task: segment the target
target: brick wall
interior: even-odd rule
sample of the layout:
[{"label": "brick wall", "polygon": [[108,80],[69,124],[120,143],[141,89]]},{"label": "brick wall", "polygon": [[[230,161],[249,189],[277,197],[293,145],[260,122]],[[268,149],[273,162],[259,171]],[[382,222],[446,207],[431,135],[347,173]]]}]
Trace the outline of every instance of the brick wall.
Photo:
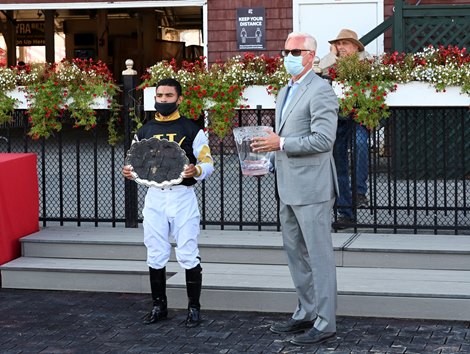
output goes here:
[{"label": "brick wall", "polygon": [[292,30],[292,11],[293,5],[292,0],[208,0],[208,62],[212,63],[219,59],[223,60],[245,52],[237,50],[236,25],[236,9],[246,7],[265,7],[266,41],[266,50],[260,51],[251,51],[258,55],[263,54],[270,56],[277,55],[284,45],[285,40],[287,36]]},{"label": "brick wall", "polygon": [[[237,50],[236,27],[236,9],[243,7],[264,7],[266,16],[265,22],[266,26],[266,44],[267,50],[263,51],[252,51],[256,54],[277,55],[283,47],[285,39],[292,30],[292,0],[208,0],[208,62],[212,63],[219,59],[223,60],[244,52]],[[454,4],[470,4],[470,0],[421,0],[419,5],[441,4],[445,5]],[[384,0],[384,19],[390,17],[393,13],[394,0]],[[384,45],[385,51],[390,51],[391,45],[391,29],[385,32]],[[406,0],[406,4],[415,5],[419,0]]]}]

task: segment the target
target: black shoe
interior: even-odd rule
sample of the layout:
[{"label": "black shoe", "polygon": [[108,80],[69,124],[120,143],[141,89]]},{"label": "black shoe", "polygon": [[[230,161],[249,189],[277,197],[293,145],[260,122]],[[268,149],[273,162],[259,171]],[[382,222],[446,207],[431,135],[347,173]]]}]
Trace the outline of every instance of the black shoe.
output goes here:
[{"label": "black shoe", "polygon": [[369,205],[369,201],[366,195],[360,194],[358,194],[357,197],[356,203],[357,207],[368,207]]},{"label": "black shoe", "polygon": [[312,328],[314,321],[310,321],[296,320],[292,318],[291,318],[285,322],[274,323],[270,328],[270,331],[279,334],[283,334],[296,333],[301,332],[307,329]]},{"label": "black shoe", "polygon": [[167,318],[168,313],[167,309],[162,307],[163,306],[157,305],[159,306],[154,306],[149,314],[148,314],[144,317],[143,324],[150,324],[163,320]]},{"label": "black shoe", "polygon": [[189,308],[188,311],[188,315],[186,321],[186,327],[191,328],[198,326],[201,322],[200,314],[200,310],[196,308]]},{"label": "black shoe", "polygon": [[340,215],[334,223],[333,221],[332,228],[340,230],[341,229],[345,229],[353,226],[356,222],[354,219],[341,215]]},{"label": "black shoe", "polygon": [[295,337],[290,341],[293,344],[301,346],[315,344],[327,341],[336,339],[336,332],[322,332],[312,327],[309,331]]}]

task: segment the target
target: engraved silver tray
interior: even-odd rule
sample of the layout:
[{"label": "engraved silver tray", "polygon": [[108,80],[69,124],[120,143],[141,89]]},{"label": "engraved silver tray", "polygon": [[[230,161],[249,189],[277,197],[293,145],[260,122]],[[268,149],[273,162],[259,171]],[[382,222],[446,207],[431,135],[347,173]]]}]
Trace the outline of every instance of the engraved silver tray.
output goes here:
[{"label": "engraved silver tray", "polygon": [[183,181],[182,173],[185,167],[189,164],[189,160],[184,150],[175,142],[171,142],[165,139],[150,138],[134,143],[128,151],[125,160],[125,164],[132,166],[133,170],[134,180],[138,183],[145,186],[163,188],[179,184]]}]

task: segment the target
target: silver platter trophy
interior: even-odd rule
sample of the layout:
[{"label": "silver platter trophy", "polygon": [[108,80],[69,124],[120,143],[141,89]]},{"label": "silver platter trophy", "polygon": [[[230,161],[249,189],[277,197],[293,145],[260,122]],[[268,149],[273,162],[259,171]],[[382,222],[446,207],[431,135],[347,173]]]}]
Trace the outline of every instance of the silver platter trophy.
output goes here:
[{"label": "silver platter trophy", "polygon": [[182,174],[185,166],[189,164],[189,160],[184,150],[175,142],[171,142],[165,139],[150,138],[134,143],[128,151],[125,161],[125,165],[130,165],[133,169],[134,180],[138,183],[145,186],[163,188],[172,186],[181,183],[183,179]]}]

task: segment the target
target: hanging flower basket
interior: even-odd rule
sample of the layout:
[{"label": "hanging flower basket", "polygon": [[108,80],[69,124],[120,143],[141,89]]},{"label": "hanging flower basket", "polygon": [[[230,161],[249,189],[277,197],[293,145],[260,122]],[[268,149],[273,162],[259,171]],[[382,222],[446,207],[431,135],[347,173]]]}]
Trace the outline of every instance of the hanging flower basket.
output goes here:
[{"label": "hanging flower basket", "polygon": [[67,110],[67,116],[73,119],[74,127],[83,127],[86,131],[96,126],[96,109],[108,109],[112,111],[108,121],[109,143],[113,145],[117,142],[118,138],[116,127],[120,111],[120,106],[117,100],[117,93],[119,89],[106,65],[100,61],[96,62],[90,60],[74,59],[70,61],[64,60],[59,63],[47,64],[36,63],[19,67],[9,68],[0,67],[0,123],[5,123],[11,120],[11,114],[14,109],[26,109],[30,126],[29,134],[33,139],[46,138],[62,129],[62,117]]},{"label": "hanging flower basket", "polygon": [[[266,109],[273,109],[275,95],[280,87],[284,86],[288,81],[289,77],[284,68],[280,56],[268,57],[263,55],[257,56],[252,53],[244,53],[244,56],[236,56],[223,62],[217,62],[209,66],[204,62],[205,58],[192,62],[184,62],[179,66],[175,60],[168,62],[162,61],[147,69],[147,73],[142,77],[144,81],[139,87],[144,89],[144,111],[154,111],[155,84],[161,79],[171,77],[179,81],[183,88],[183,100],[179,109],[182,115],[190,119],[197,119],[206,111],[206,129],[221,138],[230,133],[233,127],[237,125],[237,109],[255,109],[259,105]],[[258,92],[251,91],[253,85],[262,85]],[[268,91],[274,94],[268,96]]]}]

